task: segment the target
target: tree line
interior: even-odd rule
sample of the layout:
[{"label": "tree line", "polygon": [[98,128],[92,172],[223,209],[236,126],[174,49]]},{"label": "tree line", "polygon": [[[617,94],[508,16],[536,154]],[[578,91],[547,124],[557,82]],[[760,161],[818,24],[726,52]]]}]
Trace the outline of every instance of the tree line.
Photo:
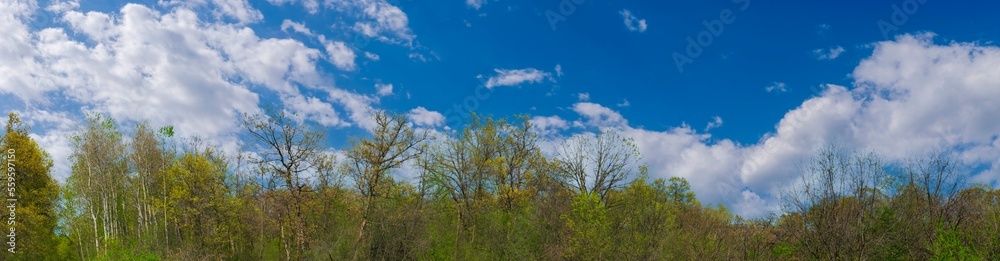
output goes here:
[{"label": "tree line", "polygon": [[[723,205],[702,205],[684,178],[652,179],[633,140],[613,130],[571,137],[550,153],[544,153],[527,117],[499,118],[472,116],[465,128],[448,133],[432,133],[413,127],[402,115],[376,111],[370,135],[354,138],[339,153],[327,147],[325,132],[277,109],[262,115],[243,115],[242,149],[233,155],[198,139],[175,139],[172,127],[154,128],[142,122],[125,134],[115,120],[93,113],[72,137],[71,173],[63,185],[51,178],[52,158],[29,136],[29,127],[11,112],[0,149],[17,151],[17,251],[0,255],[7,260],[721,260],[1000,260],[1000,191],[982,184],[967,184],[961,163],[947,153],[931,154],[903,162],[887,162],[874,153],[858,153],[831,145],[816,153],[790,189],[781,194],[782,213],[751,219],[731,214]],[[404,169],[415,176],[405,179],[393,174]],[[4,178],[15,172],[4,168]],[[12,216],[5,210],[2,221]]]}]

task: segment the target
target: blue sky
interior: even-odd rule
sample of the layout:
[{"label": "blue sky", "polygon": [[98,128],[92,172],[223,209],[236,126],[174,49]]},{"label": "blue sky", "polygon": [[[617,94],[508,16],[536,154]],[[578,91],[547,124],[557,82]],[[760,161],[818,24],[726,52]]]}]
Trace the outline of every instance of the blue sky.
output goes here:
[{"label": "blue sky", "polygon": [[[755,215],[778,210],[778,192],[799,177],[793,167],[823,144],[838,143],[853,149],[878,151],[894,162],[932,150],[948,150],[972,170],[971,180],[996,186],[1000,174],[1000,102],[1000,52],[996,46],[1000,31],[997,1],[948,2],[929,0],[866,1],[586,1],[469,0],[433,1],[366,0],[36,1],[14,0],[0,3],[0,29],[7,31],[0,42],[0,109],[24,113],[37,139],[53,154],[59,179],[68,175],[69,135],[76,131],[86,112],[105,113],[122,121],[124,127],[144,119],[155,125],[174,125],[182,137],[203,137],[231,150],[239,146],[237,116],[270,105],[301,114],[304,120],[327,129],[331,150],[343,149],[349,136],[365,135],[369,112],[380,108],[406,114],[417,127],[445,133],[454,129],[468,111],[497,116],[529,114],[544,138],[544,150],[565,139],[607,128],[617,129],[636,140],[654,177],[685,176],[706,203],[723,203],[740,214]],[[678,67],[678,55],[691,59]]]}]

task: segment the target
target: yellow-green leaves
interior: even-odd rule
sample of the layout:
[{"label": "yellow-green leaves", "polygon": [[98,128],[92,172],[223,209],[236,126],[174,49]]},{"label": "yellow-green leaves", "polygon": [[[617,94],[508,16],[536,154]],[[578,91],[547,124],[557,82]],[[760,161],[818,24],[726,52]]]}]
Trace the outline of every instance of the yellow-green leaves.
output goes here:
[{"label": "yellow-green leaves", "polygon": [[53,163],[49,155],[33,140],[29,137],[28,128],[20,119],[16,113],[9,113],[4,137],[0,142],[0,152],[3,156],[2,168],[4,208],[0,217],[4,244],[0,253],[0,260],[59,260],[65,252],[58,252],[56,247],[61,243],[55,232],[57,222],[56,203],[58,196],[58,186],[49,173]]}]

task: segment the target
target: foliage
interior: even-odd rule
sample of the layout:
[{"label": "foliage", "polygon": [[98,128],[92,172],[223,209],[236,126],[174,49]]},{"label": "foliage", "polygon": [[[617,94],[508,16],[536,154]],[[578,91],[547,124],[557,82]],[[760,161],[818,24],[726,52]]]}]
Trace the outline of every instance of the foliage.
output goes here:
[{"label": "foliage", "polygon": [[[58,251],[57,247],[65,242],[55,234],[57,222],[56,208],[59,188],[49,172],[53,165],[51,157],[29,136],[29,130],[16,113],[10,113],[3,138],[0,142],[0,151],[3,155],[3,166],[0,174],[4,179],[3,197],[4,206],[0,220],[3,220],[4,236],[14,232],[15,246],[8,245],[9,237],[4,237],[3,260],[57,260],[66,258],[67,251]],[[12,249],[14,253],[7,252]],[[13,209],[9,208],[13,204]]]},{"label": "foliage", "polygon": [[1000,190],[983,185],[967,185],[956,160],[945,154],[932,154],[901,163],[886,162],[873,153],[858,153],[831,146],[820,151],[801,170],[802,179],[783,195],[784,211],[752,220],[731,214],[723,205],[707,206],[700,202],[686,179],[679,177],[650,178],[633,141],[610,129],[597,134],[573,136],[552,154],[545,154],[528,118],[498,119],[474,115],[468,127],[448,133],[430,133],[414,127],[404,116],[383,112],[376,113],[370,135],[353,139],[339,154],[322,146],[325,133],[297,120],[298,116],[270,110],[268,115],[246,115],[243,126],[248,134],[239,151],[225,153],[215,144],[205,144],[197,138],[178,144],[171,127],[153,128],[142,122],[123,134],[115,120],[94,113],[73,137],[71,175],[61,187],[48,175],[53,161],[29,136],[28,128],[12,113],[0,147],[17,149],[19,188],[24,190],[18,214],[23,255],[5,255],[1,260],[815,260],[1000,260]]}]

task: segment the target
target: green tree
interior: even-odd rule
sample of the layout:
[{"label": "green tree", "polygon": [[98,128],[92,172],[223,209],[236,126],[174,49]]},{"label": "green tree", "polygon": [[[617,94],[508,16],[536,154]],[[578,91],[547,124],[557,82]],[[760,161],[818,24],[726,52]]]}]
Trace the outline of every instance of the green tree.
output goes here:
[{"label": "green tree", "polygon": [[937,237],[930,248],[933,254],[930,260],[939,261],[949,260],[968,261],[981,260],[984,259],[980,256],[971,248],[964,243],[958,231],[951,229],[947,229],[942,225],[937,226]]},{"label": "green tree", "polygon": [[[58,197],[58,186],[49,172],[53,164],[51,157],[29,136],[29,127],[22,122],[16,113],[9,113],[5,134],[0,144],[0,151],[3,155],[3,168],[2,173],[5,180],[3,194],[5,208],[1,217],[5,225],[4,234],[9,236],[8,226],[13,230],[14,245],[5,244],[2,260],[56,260],[65,259],[64,253],[59,253],[56,248],[60,240],[55,233],[57,221],[56,204]],[[11,237],[4,237],[4,243],[10,242]]]},{"label": "green tree", "polygon": [[610,251],[612,247],[611,236],[610,222],[607,208],[598,195],[594,193],[583,193],[576,196],[572,204],[572,209],[570,213],[563,217],[570,232],[569,243],[567,249],[566,258],[574,260],[605,260],[610,258]]},{"label": "green tree", "polygon": [[644,176],[633,180],[616,198],[617,211],[612,214],[616,230],[614,234],[615,242],[629,242],[629,244],[614,244],[617,259],[630,260],[641,260],[664,259],[662,246],[669,235],[669,229],[674,227],[675,213],[674,204],[668,200],[668,193],[662,179],[658,179],[651,185]]},{"label": "green tree", "polygon": [[235,204],[225,180],[227,165],[224,158],[217,150],[210,148],[199,150],[196,146],[180,157],[166,171],[166,175],[170,178],[171,188],[168,192],[167,199],[168,205],[171,210],[169,217],[176,226],[178,239],[181,243],[181,253],[190,258],[222,259],[231,256],[232,235],[241,228],[237,222],[234,213]]},{"label": "green tree", "polygon": [[[678,177],[671,177],[669,180],[669,184],[667,184],[665,188],[668,199],[672,202],[686,206],[691,205],[697,205],[698,203],[695,197],[695,193],[691,191],[690,185],[686,179]],[[662,185],[663,181],[661,180],[657,180],[658,184]]]}]

